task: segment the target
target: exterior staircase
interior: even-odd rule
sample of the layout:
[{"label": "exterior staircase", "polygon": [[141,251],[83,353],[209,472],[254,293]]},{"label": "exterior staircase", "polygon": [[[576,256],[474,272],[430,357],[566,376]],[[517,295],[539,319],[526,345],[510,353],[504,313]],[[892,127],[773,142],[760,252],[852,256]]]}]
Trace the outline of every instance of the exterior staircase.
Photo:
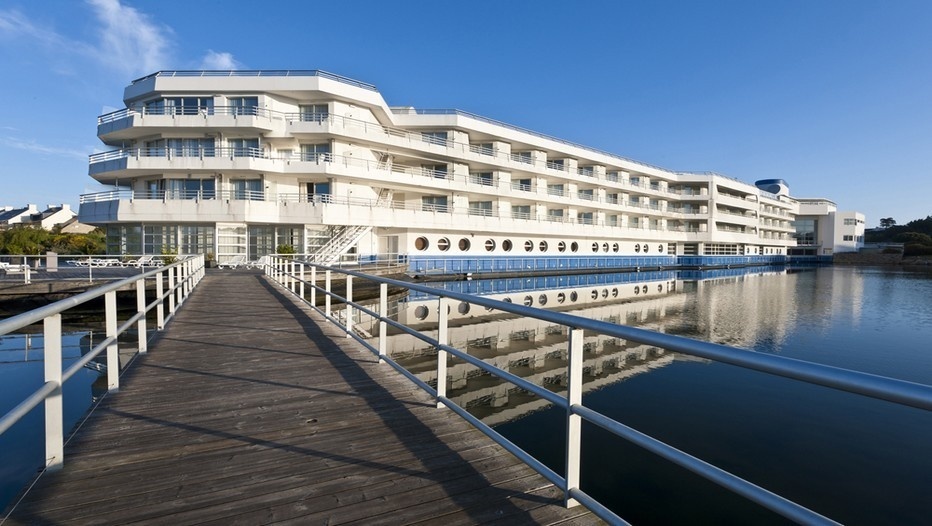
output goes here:
[{"label": "exterior staircase", "polygon": [[[314,262],[328,266],[337,263],[361,238],[372,230],[372,225],[344,225],[333,227],[331,239],[312,255]],[[391,202],[393,191],[387,188],[382,188],[375,206],[388,206]]]}]

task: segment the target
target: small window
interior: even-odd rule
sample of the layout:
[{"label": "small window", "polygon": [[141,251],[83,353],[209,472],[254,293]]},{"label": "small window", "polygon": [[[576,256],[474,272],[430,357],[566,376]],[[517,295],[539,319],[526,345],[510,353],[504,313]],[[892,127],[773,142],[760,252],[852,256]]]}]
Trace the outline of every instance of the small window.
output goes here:
[{"label": "small window", "polygon": [[570,247],[572,252],[574,253],[577,252],[579,247],[577,242],[572,242]]},{"label": "small window", "polygon": [[489,239],[485,241],[485,249],[490,252],[494,251],[496,247],[496,243],[493,239]]},{"label": "small window", "polygon": [[603,299],[608,297],[609,293],[608,289],[606,288],[607,289],[603,289],[601,293],[601,296]]},{"label": "small window", "polygon": [[570,297],[571,302],[576,302],[578,298],[578,295],[576,291],[572,291],[574,292],[571,292]]},{"label": "small window", "polygon": [[617,287],[612,289],[612,296],[613,298],[617,298],[619,292]]},{"label": "small window", "polygon": [[546,305],[548,301],[546,294],[540,294],[538,298],[538,304],[542,306]]},{"label": "small window", "polygon": [[634,290],[635,295],[639,295],[640,293],[640,287],[635,285]]},{"label": "small window", "polygon": [[557,294],[556,299],[556,300],[558,304],[562,304],[566,301],[566,297],[565,293],[561,292]]},{"label": "small window", "polygon": [[591,292],[591,298],[594,299],[598,299],[599,295],[599,294],[598,290],[594,289]]},{"label": "small window", "polygon": [[533,242],[529,240],[527,240],[524,245],[526,252],[530,252],[533,250],[534,246]]},{"label": "small window", "polygon": [[649,249],[649,245],[645,243],[643,247],[643,249],[644,253],[648,253]]},{"label": "small window", "polygon": [[663,253],[663,245],[658,245],[658,250],[657,248],[658,253]]},{"label": "small window", "polygon": [[546,252],[548,248],[548,243],[545,241],[541,241],[539,244],[539,250],[542,252]]},{"label": "small window", "polygon": [[415,249],[422,251],[426,250],[429,246],[429,241],[424,237],[418,237],[415,241]]},{"label": "small window", "polygon": [[502,242],[502,248],[505,252],[509,252],[512,250],[513,246],[512,241],[508,239],[507,239]]},{"label": "small window", "polygon": [[460,302],[457,308],[458,313],[464,315],[469,313],[471,308],[469,303],[465,302]]},{"label": "small window", "polygon": [[618,253],[620,248],[618,243],[613,243],[612,247],[612,251],[615,253]]},{"label": "small window", "polygon": [[599,248],[599,244],[597,242],[593,242],[592,245],[592,251],[594,252],[598,252]]},{"label": "small window", "polygon": [[441,239],[437,241],[437,248],[441,251],[447,251],[450,247],[450,242],[448,238],[441,238]]},{"label": "small window", "polygon": [[528,295],[524,297],[523,304],[523,305],[528,306],[532,306],[534,303],[532,296]]},{"label": "small window", "polygon": [[421,305],[423,306],[418,306],[415,310],[414,315],[418,320],[422,320],[426,319],[429,313],[429,309],[425,306]]},{"label": "small window", "polygon": [[468,251],[471,247],[471,243],[469,239],[465,238],[461,238],[458,243],[458,246],[459,250],[464,251]]},{"label": "small window", "polygon": [[609,247],[608,243],[603,243],[602,246],[602,250],[607,253],[609,251]]},{"label": "small window", "polygon": [[562,253],[563,252],[565,252],[566,248],[566,244],[564,241],[560,241],[557,246],[558,251]]},{"label": "small window", "polygon": [[634,249],[636,253],[639,253],[641,248],[640,244],[636,244]]},{"label": "small window", "polygon": [[643,285],[642,288],[642,292],[646,294],[648,292],[648,288],[647,285]]}]

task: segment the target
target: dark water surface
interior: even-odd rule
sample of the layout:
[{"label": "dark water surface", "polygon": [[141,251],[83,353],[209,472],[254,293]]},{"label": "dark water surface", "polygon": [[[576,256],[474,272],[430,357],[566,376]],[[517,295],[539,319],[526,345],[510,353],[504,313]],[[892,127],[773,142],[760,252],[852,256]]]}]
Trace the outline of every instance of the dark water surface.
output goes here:
[{"label": "dark water surface", "polygon": [[[932,414],[926,412],[675,354],[673,362],[585,394],[584,405],[845,524],[932,524]],[[653,319],[650,327],[689,337],[932,385],[932,274],[886,269],[831,267],[811,271],[684,283],[685,299],[665,315]],[[635,524],[779,524],[788,522],[587,423],[583,431],[583,489]],[[563,473],[564,413],[549,408],[497,427],[498,431]]]}]

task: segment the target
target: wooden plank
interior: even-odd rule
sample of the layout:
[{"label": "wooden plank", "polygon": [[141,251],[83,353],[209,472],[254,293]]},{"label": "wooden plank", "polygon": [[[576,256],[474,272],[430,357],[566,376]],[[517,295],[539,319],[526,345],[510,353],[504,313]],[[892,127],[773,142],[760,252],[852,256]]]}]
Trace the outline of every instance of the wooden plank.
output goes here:
[{"label": "wooden plank", "polygon": [[120,392],[107,397],[66,447],[65,470],[43,475],[6,524],[54,523],[167,524],[343,523],[392,524],[439,521],[468,525],[497,520],[511,524],[590,523],[595,519],[584,511],[562,509],[560,492],[532,470],[463,421],[435,408],[432,399],[334,328],[259,275],[248,273],[212,273],[206,278],[150,349],[123,377]]}]

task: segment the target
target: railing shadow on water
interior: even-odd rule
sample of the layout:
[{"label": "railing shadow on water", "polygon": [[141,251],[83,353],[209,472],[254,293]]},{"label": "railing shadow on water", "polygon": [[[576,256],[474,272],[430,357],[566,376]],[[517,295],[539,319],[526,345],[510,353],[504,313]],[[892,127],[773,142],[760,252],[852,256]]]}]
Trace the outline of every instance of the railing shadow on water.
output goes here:
[{"label": "railing shadow on water", "polygon": [[[41,322],[43,326],[44,383],[0,419],[0,435],[5,432],[43,402],[45,407],[45,471],[54,471],[63,468],[65,438],[62,385],[106,351],[107,391],[112,392],[119,390],[120,364],[118,337],[133,330],[138,334],[137,353],[147,352],[147,314],[155,310],[156,329],[161,330],[204,276],[204,255],[180,257],[178,262],[148,270],[144,269],[134,276],[107,283],[88,291],[0,321],[0,337]],[[62,316],[66,311],[104,297],[105,338],[64,371],[62,367]],[[118,319],[117,290],[135,286],[136,298],[136,313],[120,323]],[[147,279],[155,282],[155,296],[147,304],[146,287]]]},{"label": "railing shadow on water", "polygon": [[[319,265],[301,259],[274,257],[264,269],[269,277],[301,299],[411,381],[436,398],[438,407],[447,407],[526,463],[562,490],[567,506],[582,504],[611,524],[627,524],[624,520],[580,489],[581,428],[584,420],[786,518],[804,524],[838,524],[833,520],[588,408],[582,404],[583,350],[583,332],[614,337],[764,373],[924,410],[932,410],[932,386],[910,382],[662,333],[450,291],[349,270]],[[567,328],[569,335],[567,347],[567,387],[565,396],[552,392],[449,345],[448,310],[451,300],[461,301],[512,314],[550,322]],[[447,356],[457,358],[541,398],[566,412],[565,476],[560,475],[447,398]],[[389,326],[437,348],[437,384],[435,388],[417,377],[387,355],[387,330]],[[398,322],[388,315],[388,288],[405,289],[438,298],[436,338]],[[353,300],[353,284],[356,279],[378,285],[378,311]],[[354,329],[355,311],[371,317],[378,326],[378,334],[369,336],[378,343],[374,345]],[[334,274],[340,276],[342,296],[333,291]],[[318,295],[323,295],[323,306],[318,306]],[[335,302],[340,304],[338,311],[333,308]]]}]

